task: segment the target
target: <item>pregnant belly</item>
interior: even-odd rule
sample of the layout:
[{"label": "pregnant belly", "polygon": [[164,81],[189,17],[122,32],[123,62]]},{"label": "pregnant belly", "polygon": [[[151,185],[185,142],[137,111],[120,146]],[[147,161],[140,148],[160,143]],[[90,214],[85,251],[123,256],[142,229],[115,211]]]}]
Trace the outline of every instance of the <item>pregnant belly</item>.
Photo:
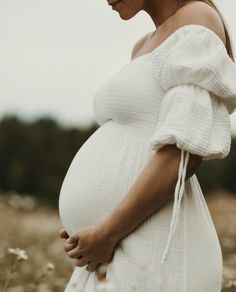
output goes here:
[{"label": "pregnant belly", "polygon": [[151,156],[151,152],[147,144],[147,139],[124,132],[117,128],[114,123],[108,122],[100,127],[82,146],[76,154],[72,161],[63,181],[60,192],[59,201],[59,214],[62,222],[69,235],[80,228],[96,223],[107,215],[112,209],[116,207],[121,199],[127,192]]}]

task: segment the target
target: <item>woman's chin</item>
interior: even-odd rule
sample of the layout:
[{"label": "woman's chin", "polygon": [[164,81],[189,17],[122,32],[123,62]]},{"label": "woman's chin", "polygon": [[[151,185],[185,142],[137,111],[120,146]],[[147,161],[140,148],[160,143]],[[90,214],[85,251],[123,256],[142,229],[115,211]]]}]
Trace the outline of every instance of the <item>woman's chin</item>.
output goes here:
[{"label": "woman's chin", "polygon": [[124,15],[120,13],[120,18],[124,20],[128,20],[132,18],[133,17],[130,17],[126,15]]},{"label": "woman's chin", "polygon": [[127,7],[124,5],[126,4],[122,2],[124,1],[122,1],[118,2],[115,6],[114,4],[113,11],[115,11],[119,14],[120,18],[124,20],[128,20],[131,19],[134,15],[134,14],[130,12],[132,11],[128,11]]},{"label": "woman's chin", "polygon": [[117,11],[119,14],[120,18],[124,20],[128,20],[134,17],[134,15],[126,12],[124,11]]}]

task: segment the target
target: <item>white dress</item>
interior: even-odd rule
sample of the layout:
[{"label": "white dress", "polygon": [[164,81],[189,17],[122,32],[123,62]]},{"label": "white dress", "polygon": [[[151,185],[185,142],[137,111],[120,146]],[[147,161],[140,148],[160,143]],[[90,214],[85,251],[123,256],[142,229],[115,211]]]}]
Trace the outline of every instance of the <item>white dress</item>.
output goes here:
[{"label": "white dress", "polygon": [[[230,116],[236,106],[236,65],[230,58],[221,39],[209,28],[196,24],[189,24],[179,28],[151,52],[136,58],[117,71],[96,93],[93,100],[93,105],[95,117],[100,126],[81,147],[73,159],[62,184],[59,201],[60,218],[69,235],[83,227],[94,224],[106,216],[118,205],[154,153],[165,144],[176,144],[181,151],[181,162],[179,168],[179,176],[176,186],[174,199],[165,204],[131,233],[121,240],[108,267],[107,279],[115,285],[116,291],[163,292],[221,292],[223,260],[219,240],[198,180],[195,174],[184,183],[185,172],[190,153],[201,155],[204,160],[225,158],[229,153],[231,145]],[[70,292],[77,291],[90,292],[97,291],[98,280],[94,272],[89,272],[84,267],[75,267],[65,291]]]}]

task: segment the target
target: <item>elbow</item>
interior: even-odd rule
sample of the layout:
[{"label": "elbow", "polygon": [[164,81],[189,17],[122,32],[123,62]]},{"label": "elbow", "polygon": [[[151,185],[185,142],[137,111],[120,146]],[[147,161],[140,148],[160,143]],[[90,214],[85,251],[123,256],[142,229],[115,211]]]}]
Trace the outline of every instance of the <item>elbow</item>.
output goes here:
[{"label": "elbow", "polygon": [[[163,147],[157,151],[153,158],[154,158],[155,177],[158,176],[160,182],[154,185],[158,188],[155,192],[162,196],[168,198],[171,193],[171,197],[175,190],[178,177],[178,171],[180,164],[180,157],[181,153],[180,149],[175,146],[177,145],[168,144]],[[202,157],[198,155],[189,152],[189,159],[186,171],[185,180],[191,177],[196,172],[200,165],[202,160]]]},{"label": "elbow", "polygon": [[189,161],[186,174],[186,179],[187,179],[193,175],[197,171],[200,166],[202,161],[202,157],[198,155],[190,153],[189,156]]},{"label": "elbow", "polygon": [[[178,146],[171,144],[167,144],[169,145],[166,145],[159,150],[159,156],[161,152],[164,158],[164,156],[166,157],[166,161],[169,165],[169,161],[167,160],[172,160],[172,162],[175,170],[176,168],[176,163],[177,163],[179,167],[180,157],[180,149],[176,147]],[[189,152],[189,160],[186,172],[186,179],[187,179],[193,175],[197,170],[199,168],[203,157]]]}]

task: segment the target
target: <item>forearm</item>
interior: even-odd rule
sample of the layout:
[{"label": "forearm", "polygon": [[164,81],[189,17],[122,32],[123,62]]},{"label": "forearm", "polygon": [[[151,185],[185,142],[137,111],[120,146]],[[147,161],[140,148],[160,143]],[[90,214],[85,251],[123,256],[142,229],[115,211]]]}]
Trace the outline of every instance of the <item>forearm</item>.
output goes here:
[{"label": "forearm", "polygon": [[[111,240],[118,242],[137,227],[149,216],[159,208],[167,201],[173,197],[176,183],[178,178],[178,171],[181,155],[180,150],[173,145],[168,145],[155,154],[153,156],[142,171],[135,182],[120,202],[119,204],[103,222],[103,229]],[[186,174],[186,179],[193,175],[196,170],[199,166],[201,160],[200,156],[190,154],[190,158]]]}]

